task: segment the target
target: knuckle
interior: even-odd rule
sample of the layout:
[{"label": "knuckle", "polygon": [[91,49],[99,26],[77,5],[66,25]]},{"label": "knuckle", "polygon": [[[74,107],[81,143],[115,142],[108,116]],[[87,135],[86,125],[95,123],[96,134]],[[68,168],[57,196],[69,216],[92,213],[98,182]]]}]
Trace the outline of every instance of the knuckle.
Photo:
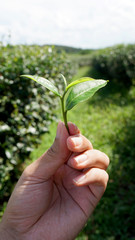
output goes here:
[{"label": "knuckle", "polygon": [[109,179],[109,176],[107,172],[105,170],[101,180],[101,183],[104,188],[105,190]]},{"label": "knuckle", "polygon": [[83,136],[85,144],[87,145],[88,149],[93,149],[93,146],[90,140],[87,138]]},{"label": "knuckle", "polygon": [[105,169],[107,169],[109,165],[110,161],[108,156],[103,152],[102,152],[99,150],[95,150],[96,152],[96,157],[98,162],[99,160],[102,161],[103,166],[104,164]]},{"label": "knuckle", "polygon": [[106,169],[108,168],[110,161],[109,157],[104,153],[104,162]]},{"label": "knuckle", "polygon": [[96,159],[99,159],[97,160],[101,159],[102,155],[102,152],[100,150],[94,149],[93,151],[96,155]]},{"label": "knuckle", "polygon": [[110,162],[110,160],[108,156],[106,154],[107,164],[107,168],[109,166]]},{"label": "knuckle", "polygon": [[[97,169],[95,168],[96,169],[92,168],[94,169],[91,169],[91,173],[93,178],[96,183],[104,187],[105,188],[106,188],[108,180],[109,180],[109,176],[107,172],[105,170]],[[94,177],[97,176],[96,178]]]},{"label": "knuckle", "polygon": [[92,144],[88,139],[89,143],[90,149],[93,149],[93,145]]},{"label": "knuckle", "polygon": [[105,170],[105,182],[107,183],[109,179],[109,175]]}]

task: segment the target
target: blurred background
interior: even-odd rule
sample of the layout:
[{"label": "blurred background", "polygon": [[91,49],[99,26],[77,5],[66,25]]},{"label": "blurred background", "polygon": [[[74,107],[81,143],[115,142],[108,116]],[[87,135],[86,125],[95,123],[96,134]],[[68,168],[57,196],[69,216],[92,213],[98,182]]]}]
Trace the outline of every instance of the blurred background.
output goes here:
[{"label": "blurred background", "polygon": [[111,161],[108,170],[110,177],[108,187],[101,201],[85,227],[76,239],[81,240],[135,240],[135,125],[135,5],[135,0],[94,0],[76,0],[72,1],[52,0],[32,0],[26,1],[6,0],[1,2],[0,9],[0,218],[3,215],[7,202],[16,182],[24,168],[42,154],[52,143],[54,139],[58,120],[61,116],[59,102],[53,94],[39,86],[33,81],[20,78],[21,74],[34,74],[45,77],[55,83],[62,90],[61,72],[69,82],[87,75],[97,79],[109,79],[108,85],[97,93],[92,99],[79,105],[69,112],[68,119],[76,124],[84,135],[91,140],[95,148],[105,152],[109,156]]}]

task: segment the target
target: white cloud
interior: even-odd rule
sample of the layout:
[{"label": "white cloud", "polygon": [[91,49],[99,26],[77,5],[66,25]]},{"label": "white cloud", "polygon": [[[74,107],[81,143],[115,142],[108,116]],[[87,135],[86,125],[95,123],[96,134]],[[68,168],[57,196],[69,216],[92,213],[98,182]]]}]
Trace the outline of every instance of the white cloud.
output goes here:
[{"label": "white cloud", "polygon": [[0,40],[5,33],[5,35],[11,30],[11,43],[25,43],[29,44],[33,43],[42,44],[59,44],[89,48],[97,48],[119,43],[131,43],[135,42],[135,32],[134,28],[135,18],[135,1],[133,0],[87,0],[50,0],[25,0],[21,1],[15,0],[6,0],[1,3],[0,14]]}]

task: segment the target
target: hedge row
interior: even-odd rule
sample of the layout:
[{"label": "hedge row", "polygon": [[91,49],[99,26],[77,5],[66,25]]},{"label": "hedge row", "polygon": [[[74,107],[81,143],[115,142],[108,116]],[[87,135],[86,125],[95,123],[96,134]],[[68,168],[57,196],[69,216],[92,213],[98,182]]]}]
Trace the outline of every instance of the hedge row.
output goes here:
[{"label": "hedge row", "polygon": [[94,70],[94,71],[98,72],[99,76],[110,80],[115,80],[120,82],[129,87],[132,83],[132,79],[135,79],[135,45],[126,45],[128,46],[122,45],[116,45],[116,46],[108,48],[93,52],[90,57],[91,61],[91,66]]},{"label": "hedge row", "polygon": [[0,200],[0,205],[5,200],[7,200],[11,192],[13,186],[20,174],[22,166],[22,164],[32,149],[35,144],[39,143],[39,135],[48,131],[48,126],[53,117],[53,110],[57,103],[57,101],[52,93],[47,91],[34,82],[28,79],[20,78],[20,75],[25,74],[37,74],[53,81],[57,84],[59,88],[62,88],[60,73],[64,74],[68,79],[73,74],[71,64],[67,61],[64,53],[58,54],[53,47],[23,46],[10,46],[4,47],[1,43],[0,50],[0,126]]}]

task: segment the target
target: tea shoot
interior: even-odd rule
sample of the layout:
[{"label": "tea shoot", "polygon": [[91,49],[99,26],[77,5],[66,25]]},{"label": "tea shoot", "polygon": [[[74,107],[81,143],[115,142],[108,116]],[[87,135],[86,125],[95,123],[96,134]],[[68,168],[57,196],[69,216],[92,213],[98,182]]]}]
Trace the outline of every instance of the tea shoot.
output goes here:
[{"label": "tea shoot", "polygon": [[44,87],[51,91],[60,98],[61,104],[62,113],[64,122],[66,127],[69,133],[69,131],[67,121],[67,112],[80,102],[82,102],[93,96],[98,90],[106,85],[108,81],[100,79],[95,80],[95,79],[88,77],[84,77],[76,80],[72,82],[68,85],[67,84],[66,78],[61,74],[62,80],[63,80],[64,88],[63,93],[61,94],[56,86],[50,81],[42,77],[39,77],[35,75],[22,75],[22,77],[25,77],[31,79],[35,81]]}]

